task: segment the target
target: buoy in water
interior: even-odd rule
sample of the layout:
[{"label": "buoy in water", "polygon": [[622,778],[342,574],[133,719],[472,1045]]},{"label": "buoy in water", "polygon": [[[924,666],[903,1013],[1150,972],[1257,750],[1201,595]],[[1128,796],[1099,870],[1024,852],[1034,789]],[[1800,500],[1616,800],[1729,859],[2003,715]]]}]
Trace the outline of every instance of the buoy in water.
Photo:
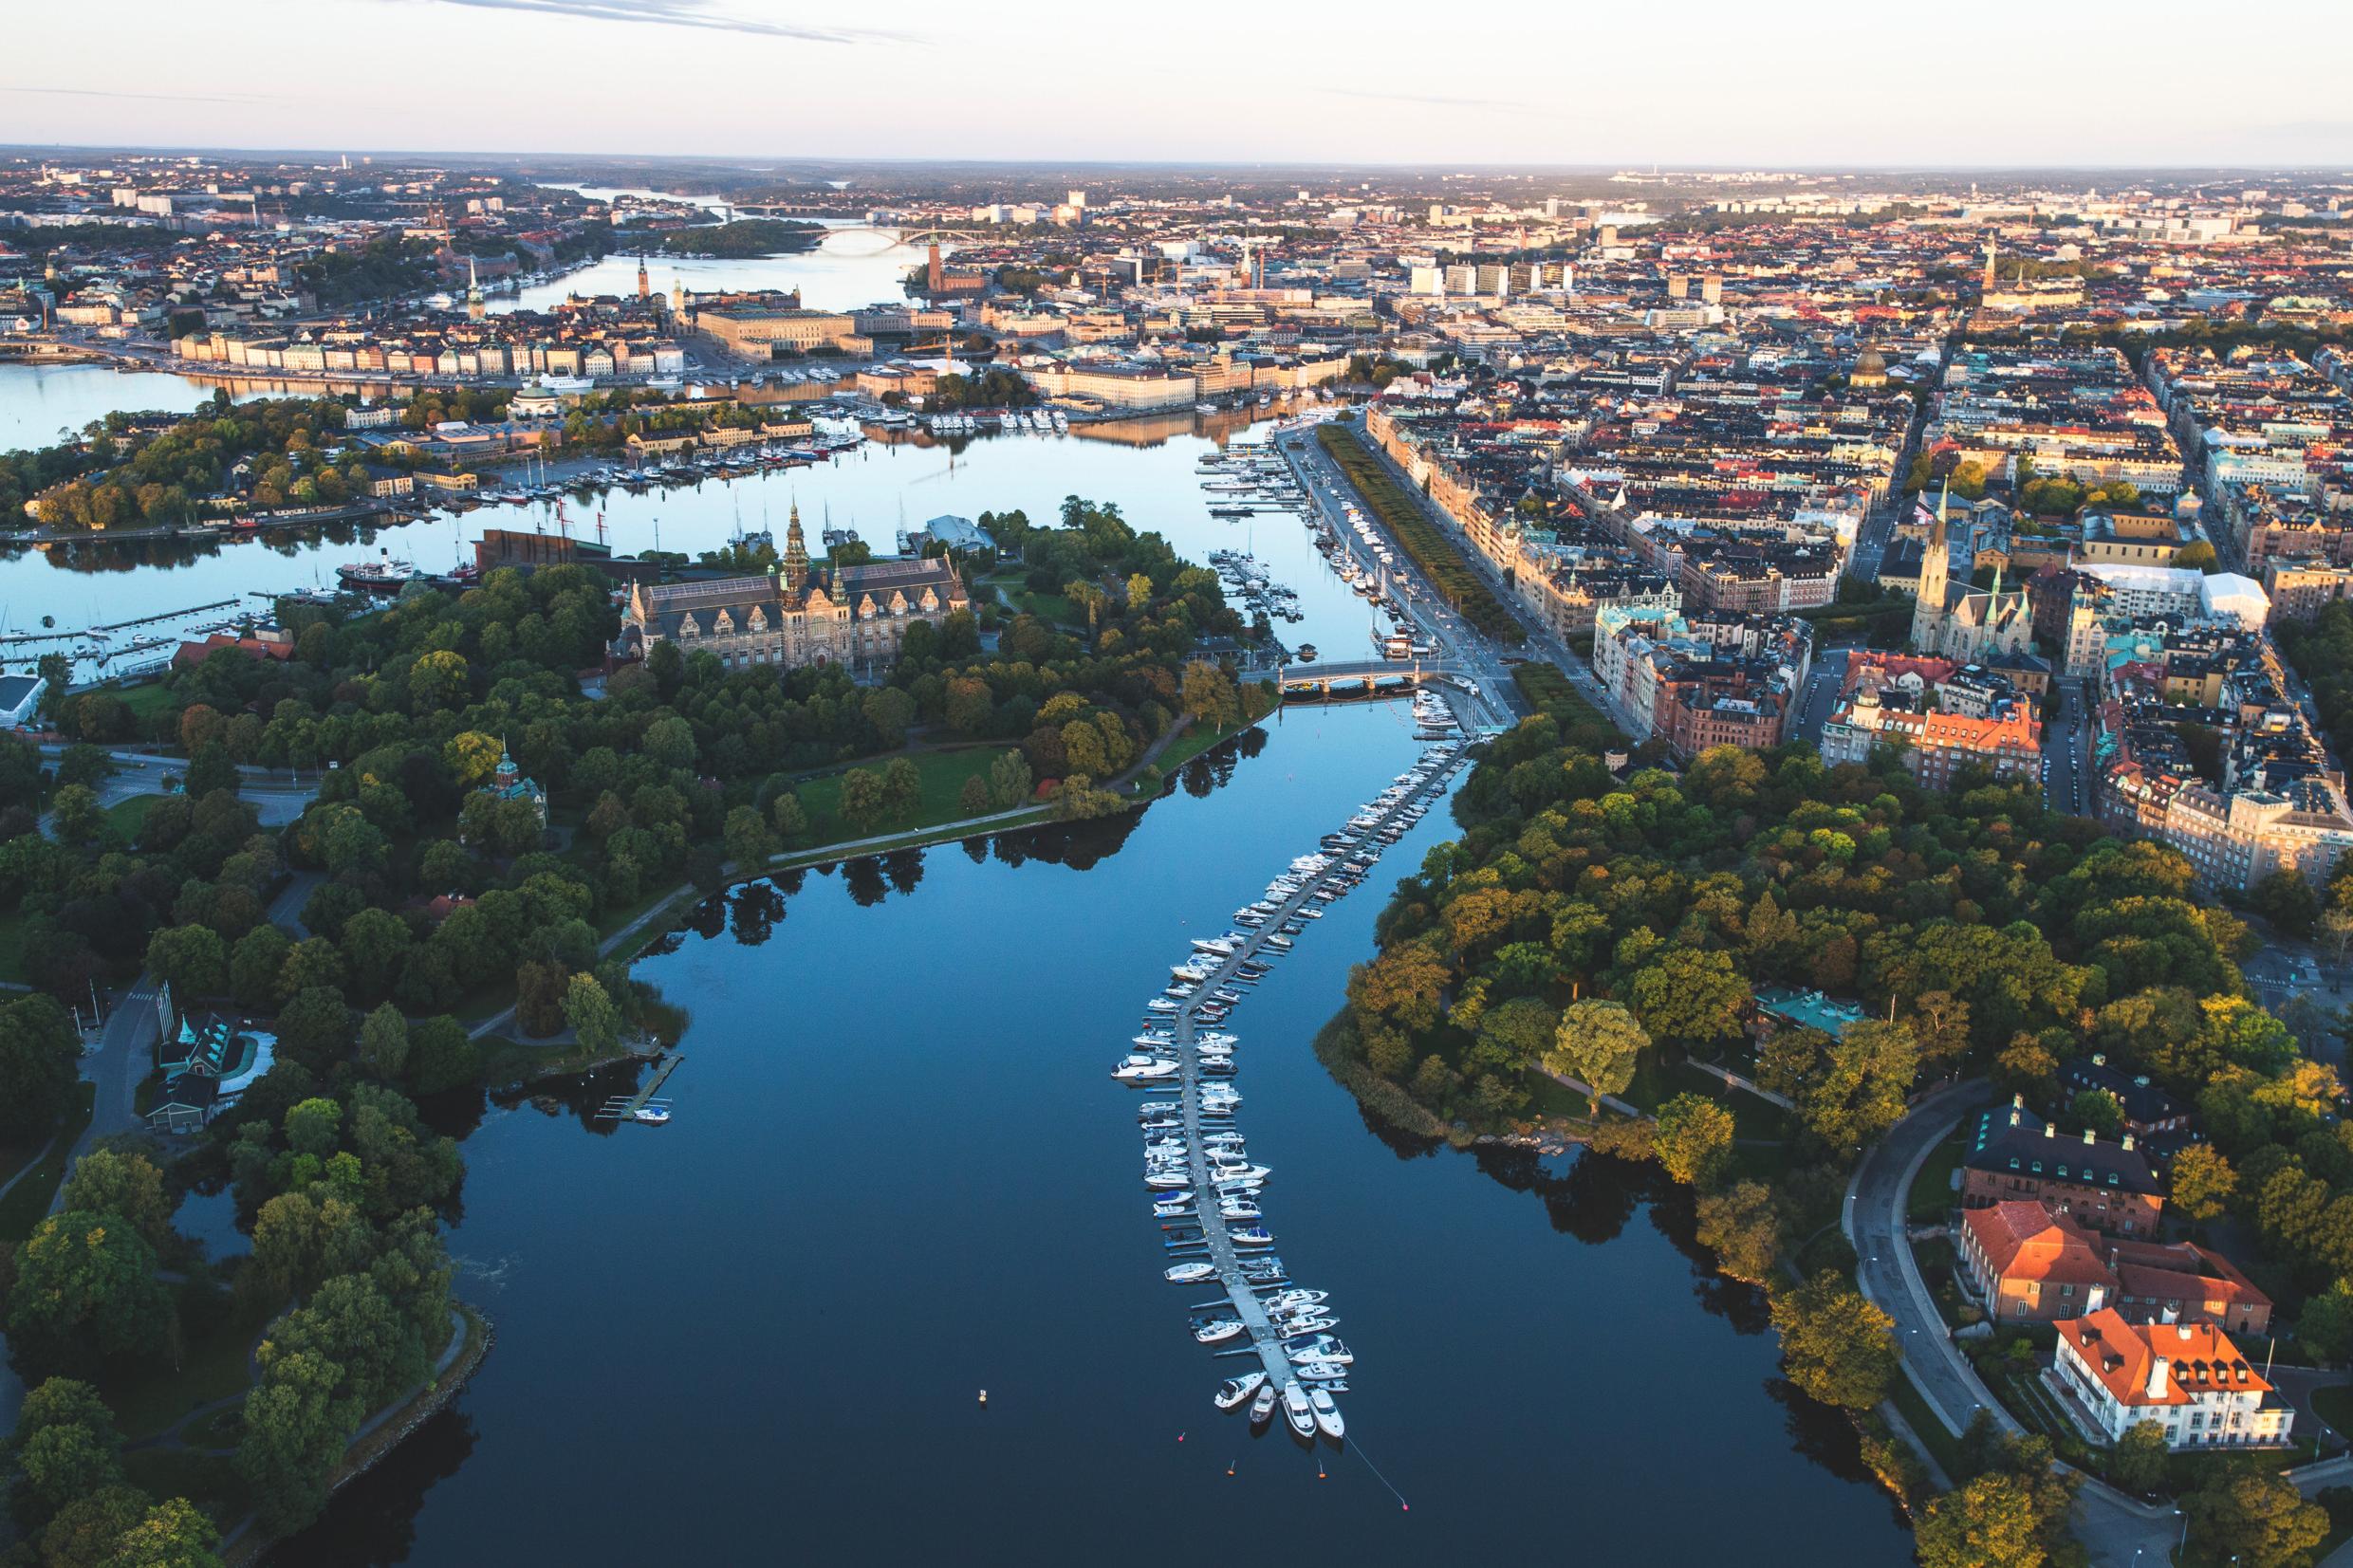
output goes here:
[{"label": "buoy in water", "polygon": [[978,1403],[984,1407],[988,1404],[989,1396],[986,1388],[979,1390],[978,1396]]}]

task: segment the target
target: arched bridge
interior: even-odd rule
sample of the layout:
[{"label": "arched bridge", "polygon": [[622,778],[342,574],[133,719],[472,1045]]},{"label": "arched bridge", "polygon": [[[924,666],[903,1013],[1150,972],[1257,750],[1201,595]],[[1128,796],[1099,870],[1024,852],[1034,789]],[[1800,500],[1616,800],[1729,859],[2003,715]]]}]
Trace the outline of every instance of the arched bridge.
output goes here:
[{"label": "arched bridge", "polygon": [[884,242],[873,250],[854,253],[877,254],[898,246],[917,247],[933,243],[970,245],[986,243],[988,237],[975,231],[937,228],[895,228],[861,225],[831,228],[820,242],[821,248],[829,247],[836,238],[846,236],[869,236]]},{"label": "arched bridge", "polygon": [[1286,665],[1277,675],[1279,687],[1286,696],[1401,696],[1431,681],[1440,681],[1458,687],[1468,687],[1460,666],[1449,660],[1425,660],[1409,663],[1387,660]]}]

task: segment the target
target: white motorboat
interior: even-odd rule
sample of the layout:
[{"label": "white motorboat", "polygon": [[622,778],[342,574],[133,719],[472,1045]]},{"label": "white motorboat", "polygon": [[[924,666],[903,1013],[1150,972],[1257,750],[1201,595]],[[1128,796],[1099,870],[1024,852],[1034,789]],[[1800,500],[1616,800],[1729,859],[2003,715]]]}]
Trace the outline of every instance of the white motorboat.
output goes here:
[{"label": "white motorboat", "polygon": [[1247,1331],[1239,1319],[1221,1319],[1203,1323],[1195,1329],[1195,1339],[1204,1344],[1216,1344],[1237,1337]]},{"label": "white motorboat", "polygon": [[1139,1063],[1123,1063],[1113,1071],[1112,1076],[1121,1081],[1140,1082],[1164,1080],[1176,1076],[1177,1068],[1175,1063],[1157,1060]]},{"label": "white motorboat", "polygon": [[1261,1226],[1248,1226],[1234,1228],[1229,1232],[1229,1241],[1237,1248],[1268,1246],[1273,1245],[1274,1237]]},{"label": "white motorboat", "polygon": [[1308,1394],[1315,1427],[1326,1437],[1338,1443],[1344,1437],[1344,1422],[1338,1408],[1329,1392],[1318,1387]]},{"label": "white motorboat", "polygon": [[1279,1334],[1287,1335],[1327,1331],[1337,1326],[1337,1319],[1318,1316],[1300,1319],[1288,1319],[1277,1321],[1275,1325]]},{"label": "white motorboat", "polygon": [[1190,1190],[1171,1192],[1168,1196],[1156,1200],[1153,1207],[1155,1218],[1181,1218],[1192,1217],[1195,1212]]},{"label": "white motorboat", "polygon": [[1279,1398],[1279,1391],[1271,1381],[1266,1381],[1258,1390],[1250,1407],[1249,1417],[1253,1427],[1262,1426],[1270,1419]]},{"label": "white motorboat", "polygon": [[1225,1379],[1214,1399],[1219,1410],[1232,1410],[1250,1401],[1269,1380],[1265,1372],[1257,1372],[1239,1377]]},{"label": "white motorboat", "polygon": [[1176,979],[1196,985],[1211,978],[1214,972],[1214,968],[1188,963],[1172,966],[1172,974]]},{"label": "white motorboat", "polygon": [[1235,1200],[1222,1203],[1219,1210],[1220,1218],[1230,1222],[1245,1222],[1261,1220],[1264,1216],[1259,1205],[1246,1200]]},{"label": "white motorboat", "polygon": [[1144,1177],[1145,1185],[1157,1190],[1172,1190],[1190,1188],[1190,1175],[1180,1168],[1165,1170],[1147,1170]]},{"label": "white motorboat", "polygon": [[1321,1383],[1344,1387],[1344,1379],[1348,1375],[1347,1369],[1336,1363],[1325,1362],[1309,1362],[1293,1365],[1293,1374],[1304,1383]]},{"label": "white motorboat", "polygon": [[1315,1435],[1316,1426],[1312,1405],[1306,1392],[1297,1380],[1286,1384],[1283,1394],[1286,1417],[1294,1432],[1302,1438],[1311,1439]]},{"label": "white motorboat", "polygon": [[1169,1282],[1178,1283],[1194,1283],[1212,1277],[1215,1274],[1215,1264],[1205,1262],[1189,1262],[1171,1266],[1164,1271],[1164,1276]]},{"label": "white motorboat", "polygon": [[1286,1290],[1268,1300],[1265,1304],[1270,1313],[1289,1310],[1320,1303],[1329,1299],[1326,1291],[1302,1288]]},{"label": "white motorboat", "polygon": [[1147,1010],[1157,1013],[1173,1014],[1180,1010],[1177,1003],[1162,998],[1153,998],[1145,1004]]},{"label": "white motorboat", "polygon": [[1354,1357],[1343,1343],[1327,1334],[1319,1334],[1312,1337],[1312,1343],[1299,1347],[1286,1346],[1288,1358],[1295,1363],[1321,1361],[1343,1366],[1353,1364]]}]

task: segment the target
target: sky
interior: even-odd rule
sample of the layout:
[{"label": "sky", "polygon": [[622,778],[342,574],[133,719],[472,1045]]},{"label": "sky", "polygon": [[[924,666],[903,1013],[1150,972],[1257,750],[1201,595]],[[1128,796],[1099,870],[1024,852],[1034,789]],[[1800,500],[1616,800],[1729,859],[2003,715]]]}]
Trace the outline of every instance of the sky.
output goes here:
[{"label": "sky", "polygon": [[2311,86],[2353,64],[2353,8],[2339,0],[2266,0],[2241,16],[2170,0],[1983,0],[1962,9],[1832,1],[1675,0],[1661,4],[1495,0],[1459,9],[1423,0],[1266,0],[1196,6],[1038,0],[1011,6],[930,0],[822,6],[796,0],[83,0],[13,8],[0,62],[0,143],[803,157],[1767,167],[2353,165],[2353,102]]}]

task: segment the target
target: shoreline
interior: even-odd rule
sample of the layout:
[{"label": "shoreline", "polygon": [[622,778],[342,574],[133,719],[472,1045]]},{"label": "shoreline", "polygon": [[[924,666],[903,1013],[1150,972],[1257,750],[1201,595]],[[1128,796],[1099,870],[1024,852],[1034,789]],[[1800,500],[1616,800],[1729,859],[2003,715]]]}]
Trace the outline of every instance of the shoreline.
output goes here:
[{"label": "shoreline", "polygon": [[[472,1305],[453,1298],[450,1309],[464,1319],[464,1341],[454,1361],[430,1378],[424,1388],[404,1405],[370,1418],[383,1424],[355,1440],[327,1490],[330,1499],[393,1453],[415,1430],[448,1408],[477,1372],[496,1340],[495,1323]],[[287,1540],[250,1529],[250,1516],[225,1536],[218,1554],[226,1568],[250,1568]]]}]

